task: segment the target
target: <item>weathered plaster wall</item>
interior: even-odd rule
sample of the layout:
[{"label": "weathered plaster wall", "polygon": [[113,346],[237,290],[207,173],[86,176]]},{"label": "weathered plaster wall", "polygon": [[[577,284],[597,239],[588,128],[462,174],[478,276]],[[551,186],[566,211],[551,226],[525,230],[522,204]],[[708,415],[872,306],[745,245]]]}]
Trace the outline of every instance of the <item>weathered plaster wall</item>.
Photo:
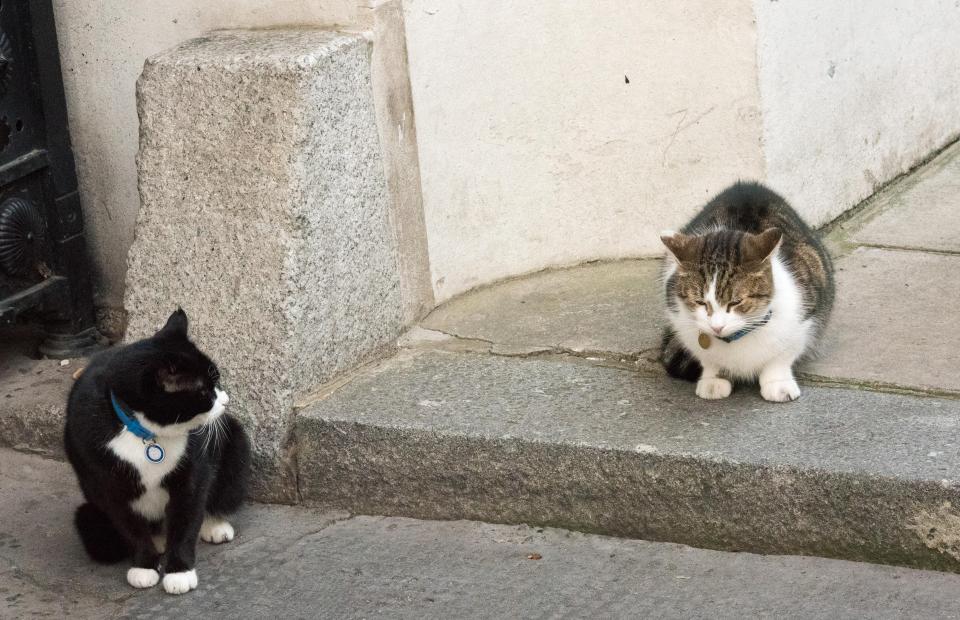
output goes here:
[{"label": "weathered plaster wall", "polygon": [[423,195],[434,290],[439,302],[484,282],[545,267],[589,259],[634,256],[659,252],[658,230],[681,224],[704,198],[739,177],[759,177],[763,172],[752,5],[744,0],[701,0],[696,2],[539,0],[519,3],[502,0],[407,0],[405,4],[408,48],[420,157]]},{"label": "weathered plaster wall", "polygon": [[905,171],[960,134],[960,4],[952,0],[901,2],[894,0],[855,0],[847,2],[797,2],[754,0],[758,26],[759,80],[763,112],[764,146],[769,183],[791,198],[815,224],[825,223],[872,194],[878,186]]}]

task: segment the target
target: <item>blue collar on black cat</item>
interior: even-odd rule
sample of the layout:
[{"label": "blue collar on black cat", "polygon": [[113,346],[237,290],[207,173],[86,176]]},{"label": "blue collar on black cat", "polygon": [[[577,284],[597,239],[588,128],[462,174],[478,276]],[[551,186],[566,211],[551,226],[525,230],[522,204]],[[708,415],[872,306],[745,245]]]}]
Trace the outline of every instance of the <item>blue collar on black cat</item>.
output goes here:
[{"label": "blue collar on black cat", "polygon": [[770,310],[760,321],[753,323],[742,329],[726,337],[719,337],[717,338],[723,341],[729,343],[736,341],[751,333],[757,329],[767,324],[771,318],[772,314],[772,310]]},{"label": "blue collar on black cat", "polygon": [[110,396],[112,405],[117,416],[124,425],[126,429],[136,436],[147,441],[151,441],[155,439],[156,435],[142,426],[136,418],[126,412],[111,389]]}]

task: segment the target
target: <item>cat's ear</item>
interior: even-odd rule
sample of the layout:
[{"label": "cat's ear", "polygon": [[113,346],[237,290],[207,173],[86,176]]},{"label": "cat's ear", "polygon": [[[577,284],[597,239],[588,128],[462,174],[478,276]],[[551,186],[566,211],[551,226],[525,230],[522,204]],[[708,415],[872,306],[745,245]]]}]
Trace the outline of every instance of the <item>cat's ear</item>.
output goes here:
[{"label": "cat's ear", "polygon": [[672,231],[666,231],[661,234],[660,239],[669,252],[676,260],[680,264],[694,262],[696,251],[696,238],[692,236]]},{"label": "cat's ear", "polygon": [[769,228],[758,234],[753,234],[747,233],[742,243],[742,259],[744,263],[758,263],[766,260],[772,255],[779,245],[782,239],[782,234],[780,230],[776,228]]},{"label": "cat's ear", "polygon": [[166,337],[187,338],[189,322],[186,313],[179,307],[169,317],[165,325],[156,335],[158,337]]}]

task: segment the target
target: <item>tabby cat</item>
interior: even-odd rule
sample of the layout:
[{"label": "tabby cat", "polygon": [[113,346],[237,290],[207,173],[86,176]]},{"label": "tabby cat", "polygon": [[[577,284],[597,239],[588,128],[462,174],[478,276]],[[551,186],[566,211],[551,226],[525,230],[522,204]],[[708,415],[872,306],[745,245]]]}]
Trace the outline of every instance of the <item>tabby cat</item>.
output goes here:
[{"label": "tabby cat", "polygon": [[661,238],[668,251],[664,279],[669,326],[664,336],[661,359],[670,375],[696,382],[696,394],[705,399],[721,399],[730,395],[733,381],[758,379],[762,398],[776,402],[792,401],[801,395],[793,373],[794,364],[808,354],[825,327],[834,299],[834,283],[831,259],[817,236],[780,195],[757,183],[739,182],[713,198],[681,232],[665,232]]}]

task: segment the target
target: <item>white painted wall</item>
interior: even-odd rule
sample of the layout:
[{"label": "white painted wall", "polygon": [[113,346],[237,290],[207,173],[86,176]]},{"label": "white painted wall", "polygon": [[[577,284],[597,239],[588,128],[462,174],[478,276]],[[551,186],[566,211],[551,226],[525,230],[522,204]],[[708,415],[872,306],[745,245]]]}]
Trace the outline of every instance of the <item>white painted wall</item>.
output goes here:
[{"label": "white painted wall", "polygon": [[133,239],[139,204],[135,158],[138,146],[138,122],[135,99],[135,82],[147,57],[212,29],[234,27],[264,27],[287,24],[353,24],[369,18],[360,0],[125,0],[116,3],[99,0],[54,0],[70,125],[89,244],[98,272],[96,282],[98,305],[121,308],[127,251]]},{"label": "white painted wall", "polygon": [[[660,253],[657,231],[682,224],[708,196],[739,177],[767,179],[816,224],[831,219],[960,133],[960,6],[953,0],[907,3],[894,0],[854,0],[838,3],[773,0],[630,0],[403,0],[413,116],[402,93],[404,65],[389,55],[404,53],[393,32],[379,34],[374,66],[382,139],[387,154],[399,152],[392,188],[413,188],[399,198],[401,222],[414,222],[421,179],[428,255],[409,264],[426,266],[438,301],[500,278],[579,261]],[[105,307],[121,306],[126,260],[139,208],[135,163],[138,135],[134,85],[146,57],[211,29],[299,24],[371,28],[371,7],[384,7],[388,0],[126,0],[54,0],[71,126],[90,244],[97,269],[97,302]],[[393,17],[374,29],[405,27]]]},{"label": "white painted wall", "polygon": [[764,146],[769,183],[794,201],[815,224],[825,223],[872,194],[878,186],[904,172],[933,151],[960,135],[960,4],[955,0],[925,0],[919,3],[896,0],[849,0],[841,2],[800,2],[755,0],[758,28],[759,83],[762,97]]},{"label": "white painted wall", "polygon": [[405,0],[405,19],[431,271],[438,302],[474,286],[511,275],[585,260],[659,253],[658,230],[681,225],[709,195],[739,177],[757,178],[763,175],[753,12],[750,0],[702,0],[683,2],[600,0]]}]

